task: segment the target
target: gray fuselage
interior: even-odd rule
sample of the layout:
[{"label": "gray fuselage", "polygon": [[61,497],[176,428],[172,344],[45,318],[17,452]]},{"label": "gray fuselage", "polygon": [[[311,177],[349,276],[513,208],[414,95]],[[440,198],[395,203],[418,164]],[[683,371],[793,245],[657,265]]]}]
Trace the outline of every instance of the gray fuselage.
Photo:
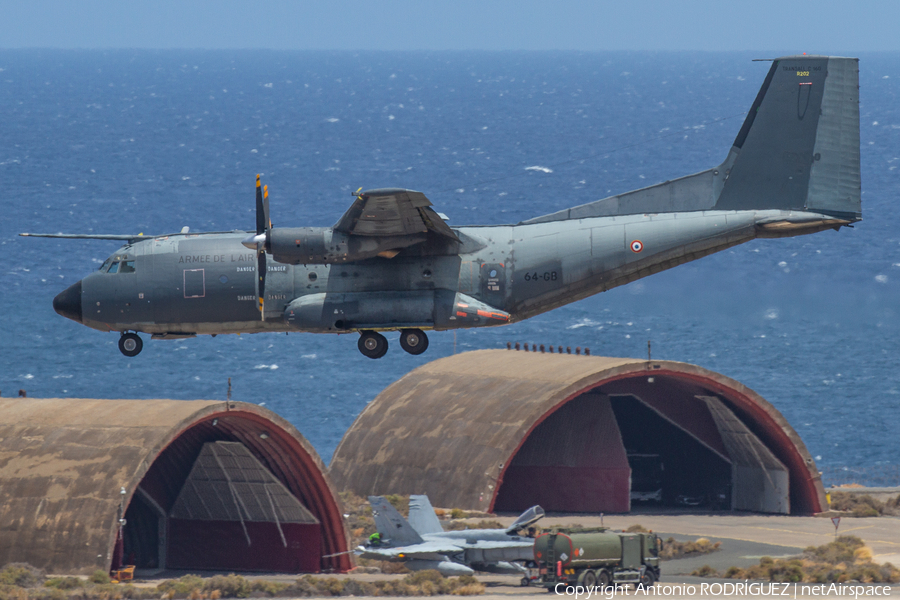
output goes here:
[{"label": "gray fuselage", "polygon": [[[96,272],[82,279],[82,323],[103,331],[138,331],[164,336],[275,331],[305,331],[339,333],[369,329],[445,329],[506,324],[532,316],[757,237],[777,237],[815,231],[832,226],[829,217],[815,213],[774,210],[719,211],[713,210],[573,219],[511,226],[462,227],[454,229],[461,241],[425,255],[412,247],[391,258],[377,257],[345,264],[288,265],[268,260],[264,320],[256,307],[256,253],[240,245],[247,232],[179,234],[142,240],[122,247]],[[291,321],[292,308],[303,306],[315,308],[300,321]]]}]

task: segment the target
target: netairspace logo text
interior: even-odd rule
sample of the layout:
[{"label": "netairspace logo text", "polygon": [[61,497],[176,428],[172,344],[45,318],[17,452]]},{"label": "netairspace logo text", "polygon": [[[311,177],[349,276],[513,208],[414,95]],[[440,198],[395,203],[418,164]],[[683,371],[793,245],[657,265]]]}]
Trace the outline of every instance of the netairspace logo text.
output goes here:
[{"label": "netairspace logo text", "polygon": [[669,585],[657,583],[651,586],[640,584],[633,588],[618,584],[605,586],[567,586],[561,582],[554,587],[556,595],[569,596],[576,600],[604,599],[611,600],[619,596],[655,596],[660,597],[687,596],[739,597],[743,596],[760,597],[770,596],[774,597],[795,598],[799,596],[835,596],[847,598],[874,597],[891,596],[891,586],[831,584],[765,583],[744,581],[732,583],[673,584]]}]

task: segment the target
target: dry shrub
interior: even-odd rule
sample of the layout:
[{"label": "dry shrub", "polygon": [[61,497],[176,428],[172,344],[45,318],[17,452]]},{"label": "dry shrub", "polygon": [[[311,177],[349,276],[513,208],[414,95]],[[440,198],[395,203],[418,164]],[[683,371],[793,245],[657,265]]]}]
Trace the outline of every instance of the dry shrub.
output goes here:
[{"label": "dry shrub", "polygon": [[444,525],[444,529],[447,531],[455,531],[471,529],[506,529],[499,521],[493,520],[481,520],[476,522],[458,521],[451,521]]},{"label": "dry shrub", "polygon": [[55,588],[62,590],[69,590],[84,587],[85,583],[84,581],[77,577],[59,577],[55,578],[51,578],[46,580],[44,584],[46,587]]},{"label": "dry shrub", "polygon": [[885,501],[878,500],[869,495],[861,495],[838,491],[834,491],[829,493],[831,498],[830,509],[838,511],[849,512],[852,517],[861,517],[896,516],[900,515],[900,495],[892,499]]},{"label": "dry shrub", "polygon": [[484,593],[485,589],[484,584],[478,583],[474,584],[470,584],[461,586],[450,592],[454,595],[466,596],[475,595],[480,595]]},{"label": "dry shrub", "polygon": [[809,546],[800,557],[785,560],[763,557],[758,564],[744,569],[732,566],[723,573],[707,567],[694,571],[692,575],[707,577],[722,577],[736,579],[755,579],[782,582],[829,583],[843,583],[851,581],[859,581],[865,583],[900,583],[900,571],[889,563],[878,565],[871,561],[871,550],[865,546],[862,540],[854,536],[840,536],[833,542],[817,547]]},{"label": "dry shrub", "polygon": [[463,595],[474,595],[483,593],[485,587],[472,576],[463,576],[456,578],[445,578],[435,570],[414,572],[400,580],[369,582],[348,579],[340,580],[336,578],[316,578],[308,576],[298,579],[296,583],[283,590],[280,595],[286,597],[339,596],[427,596],[452,594]]},{"label": "dry shrub", "polygon": [[873,553],[871,549],[867,547],[863,546],[864,547],[857,548],[854,552],[854,562],[859,563],[872,562],[873,557]]},{"label": "dry shrub", "polygon": [[25,588],[39,587],[43,584],[46,578],[44,571],[34,567],[26,563],[7,563],[0,571],[0,585],[4,585]]},{"label": "dry shrub", "polygon": [[403,562],[396,562],[382,561],[380,568],[381,572],[387,574],[406,574],[410,573],[410,571]]},{"label": "dry shrub", "polygon": [[694,541],[680,542],[671,537],[666,539],[659,554],[660,560],[670,560],[690,556],[695,556],[713,553],[721,549],[721,542],[712,542],[706,538],[699,538]]},{"label": "dry shrub", "polygon": [[651,531],[639,524],[635,524],[630,526],[623,531],[626,533],[648,533]]}]

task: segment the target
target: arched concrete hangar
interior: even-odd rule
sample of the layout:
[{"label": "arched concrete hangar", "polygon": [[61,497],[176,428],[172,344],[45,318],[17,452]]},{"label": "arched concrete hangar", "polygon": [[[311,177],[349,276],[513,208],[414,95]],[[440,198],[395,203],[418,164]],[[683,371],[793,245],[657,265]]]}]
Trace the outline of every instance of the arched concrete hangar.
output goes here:
[{"label": "arched concrete hangar", "polygon": [[266,409],[248,403],[207,401],[32,399],[0,399],[0,563],[26,562],[54,573],[87,573],[134,563],[138,569],[199,569],[294,572],[345,571],[352,567],[339,503],[315,451],[293,426]]},{"label": "arched concrete hangar", "polygon": [[537,503],[550,511],[595,512],[626,512],[639,505],[681,505],[789,514],[809,514],[821,511],[825,503],[824,492],[815,463],[795,431],[775,408],[748,387],[717,373],[686,363],[502,350],[483,350],[452,356],[421,366],[387,388],[367,406],[343,438],[330,465],[331,476],[339,490],[351,490],[359,495],[427,493],[434,505],[489,511],[518,511]]}]

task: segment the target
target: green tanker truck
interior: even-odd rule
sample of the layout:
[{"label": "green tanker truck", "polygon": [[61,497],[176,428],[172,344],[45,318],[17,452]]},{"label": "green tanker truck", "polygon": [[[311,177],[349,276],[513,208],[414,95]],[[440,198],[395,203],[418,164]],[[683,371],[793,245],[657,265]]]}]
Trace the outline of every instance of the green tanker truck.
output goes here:
[{"label": "green tanker truck", "polygon": [[651,586],[659,579],[660,574],[658,553],[660,549],[660,541],[654,533],[614,533],[603,529],[565,533],[560,531],[543,534],[536,538],[534,545],[535,562],[538,566],[538,584],[554,590],[557,585],[590,587],[629,583]]}]

